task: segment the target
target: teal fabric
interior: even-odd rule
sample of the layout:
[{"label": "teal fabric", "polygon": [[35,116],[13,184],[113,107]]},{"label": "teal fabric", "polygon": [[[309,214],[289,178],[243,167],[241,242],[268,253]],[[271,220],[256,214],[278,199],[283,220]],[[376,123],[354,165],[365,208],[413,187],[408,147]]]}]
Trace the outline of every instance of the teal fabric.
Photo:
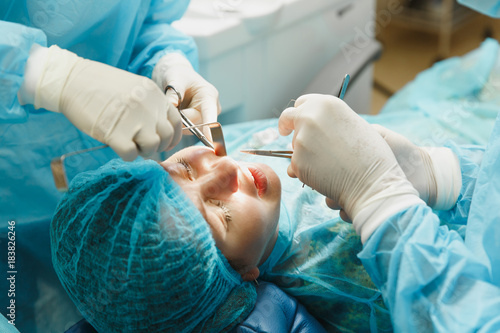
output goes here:
[{"label": "teal fabric", "polygon": [[458,0],[458,3],[471,8],[479,12],[496,18],[500,17],[500,2],[497,0]]},{"label": "teal fabric", "polygon": [[401,89],[389,99],[382,109],[379,115],[365,117],[371,123],[378,123],[403,134],[415,143],[422,146],[444,146],[449,140],[459,144],[476,144],[483,145],[487,143],[500,106],[500,94],[497,90],[495,83],[500,72],[498,57],[499,53],[499,47],[498,42],[492,39],[486,39],[479,48],[461,57],[455,57],[437,63],[429,69],[418,74],[415,79]]},{"label": "teal fabric", "polygon": [[70,189],[58,206],[51,224],[52,261],[57,274],[67,292],[85,318],[100,332],[219,332],[230,329],[245,318],[254,306],[257,294],[255,288],[248,282],[244,282],[216,247],[210,229],[198,210],[164,169],[157,162],[141,160],[131,163],[116,159],[95,171],[79,174],[71,184]]},{"label": "teal fabric", "polygon": [[464,237],[464,228],[460,227],[466,225],[468,219],[473,196],[476,184],[476,181],[485,150],[485,146],[481,145],[463,145],[459,146],[449,142],[446,146],[451,149],[456,155],[458,157],[462,174],[462,185],[456,204],[452,209],[445,211],[436,211],[441,220],[449,223],[449,228],[455,228]]},{"label": "teal fabric", "polygon": [[[66,153],[99,145],[101,144],[76,129],[62,114],[56,114],[42,109],[36,110],[30,105],[21,106],[17,98],[17,92],[22,83],[25,66],[31,46],[35,43],[45,46],[56,45],[76,53],[80,56],[143,75],[150,76],[153,68],[159,58],[167,52],[181,52],[197,67],[197,50],[193,40],[172,28],[171,23],[182,16],[188,5],[188,0],[155,0],[65,1],[7,0],[0,3],[0,125],[0,234],[4,234],[9,220],[16,220],[17,265],[19,273],[17,280],[18,292],[16,296],[19,328],[22,332],[42,333],[62,331],[81,317],[65,294],[52,268],[50,257],[49,224],[55,208],[62,195],[55,188],[50,167],[51,159]],[[117,156],[110,148],[88,154],[75,156],[67,159],[66,168],[70,179],[80,172],[95,169]],[[8,299],[3,294],[0,298],[0,309],[6,309]],[[6,280],[1,280],[0,289],[6,290]],[[4,267],[7,259],[2,255],[0,262]]]},{"label": "teal fabric", "polygon": [[370,237],[359,256],[373,280],[383,293],[385,302],[391,310],[394,325],[398,331],[407,332],[433,331],[438,332],[498,332],[500,328],[500,278],[498,245],[500,241],[500,213],[497,208],[500,199],[500,117],[496,123],[479,165],[473,167],[469,164],[462,168],[464,181],[456,211],[452,216],[466,222],[465,240],[455,231],[441,225],[438,216],[427,207],[423,206],[412,207],[390,218]]},{"label": "teal fabric", "polygon": [[0,328],[1,332],[6,333],[18,333],[20,332],[16,329],[15,325],[13,325],[9,322],[7,318],[5,318],[1,313],[0,316]]}]

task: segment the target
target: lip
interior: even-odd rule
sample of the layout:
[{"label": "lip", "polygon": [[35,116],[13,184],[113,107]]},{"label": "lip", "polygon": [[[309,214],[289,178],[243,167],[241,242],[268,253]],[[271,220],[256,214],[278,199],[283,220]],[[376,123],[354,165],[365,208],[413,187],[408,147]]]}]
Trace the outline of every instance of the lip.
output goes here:
[{"label": "lip", "polygon": [[263,197],[266,192],[268,184],[268,180],[266,176],[263,171],[253,166],[248,166],[248,169],[252,175],[253,179],[254,179],[254,183],[258,191],[258,193],[259,197]]}]

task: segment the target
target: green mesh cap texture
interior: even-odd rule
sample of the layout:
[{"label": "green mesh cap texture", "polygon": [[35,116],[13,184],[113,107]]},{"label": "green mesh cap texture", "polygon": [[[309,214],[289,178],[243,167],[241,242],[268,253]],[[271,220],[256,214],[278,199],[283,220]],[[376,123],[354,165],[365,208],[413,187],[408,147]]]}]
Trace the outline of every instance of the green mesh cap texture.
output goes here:
[{"label": "green mesh cap texture", "polygon": [[158,163],[149,160],[140,160],[130,163],[114,160],[95,171],[79,174],[72,182],[69,190],[58,205],[51,224],[51,240],[53,265],[60,280],[82,315],[100,332],[219,332],[229,330],[245,318],[255,305],[256,290],[249,282],[243,282],[216,247],[209,228],[203,217],[181,189]]}]

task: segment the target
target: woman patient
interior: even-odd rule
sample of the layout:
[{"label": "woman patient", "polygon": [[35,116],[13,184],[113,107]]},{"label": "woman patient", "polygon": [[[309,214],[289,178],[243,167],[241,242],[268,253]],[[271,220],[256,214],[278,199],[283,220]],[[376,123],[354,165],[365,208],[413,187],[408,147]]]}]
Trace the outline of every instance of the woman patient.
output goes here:
[{"label": "woman patient", "polygon": [[[285,175],[289,159],[264,159],[273,166],[255,162],[259,156],[236,162],[233,158],[216,156],[210,148],[194,146],[181,150],[160,164],[150,161],[123,162],[115,160],[96,171],[78,175],[72,183],[70,190],[58,207],[51,226],[53,263],[60,280],[83,315],[96,329],[108,332],[139,331],[222,331],[235,325],[247,316],[255,301],[254,279],[260,279],[272,282],[294,296],[330,331],[350,331],[391,330],[390,319],[380,295],[356,256],[361,249],[361,243],[351,226],[340,219],[337,212],[326,207],[323,196]],[[283,146],[288,139],[281,137],[274,143]]]}]

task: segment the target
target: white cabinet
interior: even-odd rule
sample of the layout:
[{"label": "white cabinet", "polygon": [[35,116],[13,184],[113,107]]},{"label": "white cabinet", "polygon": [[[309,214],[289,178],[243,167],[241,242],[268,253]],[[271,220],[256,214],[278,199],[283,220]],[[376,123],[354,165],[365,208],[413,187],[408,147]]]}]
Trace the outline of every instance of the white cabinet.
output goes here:
[{"label": "white cabinet", "polygon": [[[359,106],[357,112],[367,113],[370,109],[372,71],[368,61],[372,60],[374,54],[380,51],[380,47],[373,39],[375,29],[374,10],[376,3],[372,0],[192,0],[187,12],[181,20],[174,23],[176,28],[194,37],[199,49],[200,59],[200,73],[219,90],[223,113],[218,117],[222,124],[263,118],[276,117],[295,99],[305,92],[329,93],[337,88],[346,72],[356,76],[346,98],[355,94],[356,86],[370,87],[367,97],[368,106]],[[354,57],[359,63],[360,55],[366,62],[355,66]]]}]

